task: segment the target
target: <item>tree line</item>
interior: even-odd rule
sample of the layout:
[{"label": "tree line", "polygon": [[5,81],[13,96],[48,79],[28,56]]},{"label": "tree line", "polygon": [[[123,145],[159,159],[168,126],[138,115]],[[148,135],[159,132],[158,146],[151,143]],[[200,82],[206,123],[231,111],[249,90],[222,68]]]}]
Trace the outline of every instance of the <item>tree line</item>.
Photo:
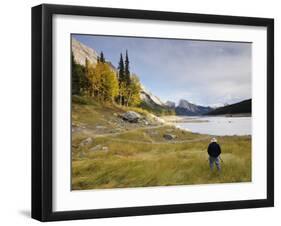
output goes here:
[{"label": "tree line", "polygon": [[140,83],[138,77],[130,72],[130,63],[128,55],[128,51],[126,51],[125,60],[124,62],[122,53],[120,54],[120,58],[117,71],[113,69],[105,59],[103,52],[102,51],[98,57],[96,64],[91,64],[87,58],[85,60],[85,65],[81,65],[76,62],[72,52],[72,95],[88,96],[100,102],[106,102],[117,103],[124,106],[137,106],[141,103],[140,94],[141,88]]}]

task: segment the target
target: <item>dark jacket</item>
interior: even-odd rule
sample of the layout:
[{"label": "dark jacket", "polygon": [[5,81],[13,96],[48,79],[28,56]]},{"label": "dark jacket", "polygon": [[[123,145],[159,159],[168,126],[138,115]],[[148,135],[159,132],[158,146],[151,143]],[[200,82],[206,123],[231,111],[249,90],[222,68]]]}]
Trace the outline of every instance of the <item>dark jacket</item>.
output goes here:
[{"label": "dark jacket", "polygon": [[213,142],[209,144],[208,148],[208,152],[209,156],[214,157],[218,157],[221,153],[221,149],[219,144],[215,142]]}]

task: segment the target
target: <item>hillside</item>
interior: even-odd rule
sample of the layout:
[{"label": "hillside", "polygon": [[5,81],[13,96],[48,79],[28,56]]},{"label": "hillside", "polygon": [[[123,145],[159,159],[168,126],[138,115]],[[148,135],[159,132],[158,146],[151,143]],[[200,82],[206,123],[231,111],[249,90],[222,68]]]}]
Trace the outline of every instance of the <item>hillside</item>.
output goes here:
[{"label": "hillside", "polygon": [[215,172],[211,174],[208,166],[206,149],[211,138],[207,135],[196,134],[186,131],[181,130],[173,126],[164,124],[154,120],[144,111],[137,112],[144,118],[137,123],[132,123],[123,120],[120,116],[131,108],[121,108],[117,105],[103,104],[96,102],[89,98],[73,96],[72,103],[72,190],[91,189],[97,189],[133,187],[161,186],[194,184],[221,183],[251,181],[251,137],[247,136],[237,136],[231,137],[227,136],[218,138],[223,149],[222,157],[224,162],[222,174],[219,177]]},{"label": "hillside", "polygon": [[217,115],[234,114],[251,113],[252,105],[252,101],[253,100],[250,99],[246,100],[233,104],[218,108],[206,114],[209,115]]}]

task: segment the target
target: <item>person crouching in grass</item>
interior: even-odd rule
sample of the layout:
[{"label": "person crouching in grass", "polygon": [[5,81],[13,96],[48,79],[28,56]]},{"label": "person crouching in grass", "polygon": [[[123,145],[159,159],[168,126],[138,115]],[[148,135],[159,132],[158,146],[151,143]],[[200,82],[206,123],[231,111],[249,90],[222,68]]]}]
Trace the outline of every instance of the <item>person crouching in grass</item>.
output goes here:
[{"label": "person crouching in grass", "polygon": [[209,163],[211,171],[213,171],[214,165],[215,164],[219,172],[221,171],[220,160],[221,149],[219,144],[217,143],[217,139],[212,137],[211,142],[208,147],[209,161]]}]

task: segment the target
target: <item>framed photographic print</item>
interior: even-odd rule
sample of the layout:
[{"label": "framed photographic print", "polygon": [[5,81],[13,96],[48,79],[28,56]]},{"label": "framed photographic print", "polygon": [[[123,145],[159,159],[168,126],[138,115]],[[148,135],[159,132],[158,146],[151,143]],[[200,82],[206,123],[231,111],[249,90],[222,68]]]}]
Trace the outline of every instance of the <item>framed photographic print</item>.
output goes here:
[{"label": "framed photographic print", "polygon": [[126,216],[263,207],[274,206],[274,19],[152,11],[43,4],[32,8],[32,217],[41,221],[47,221]]}]

